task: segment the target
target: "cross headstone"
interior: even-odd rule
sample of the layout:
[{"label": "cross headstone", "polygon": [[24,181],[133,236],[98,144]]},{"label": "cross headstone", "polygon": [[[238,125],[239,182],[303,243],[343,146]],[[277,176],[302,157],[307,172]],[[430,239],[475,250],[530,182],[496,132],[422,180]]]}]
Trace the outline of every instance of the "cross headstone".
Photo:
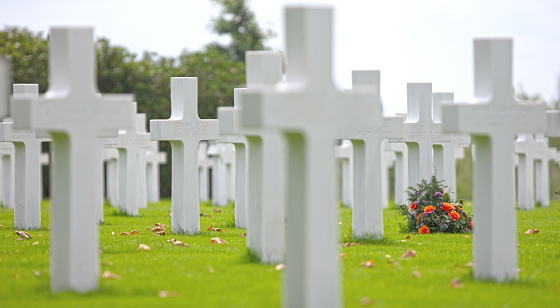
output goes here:
[{"label": "cross headstone", "polygon": [[208,152],[207,153],[212,162],[211,185],[211,197],[212,205],[217,206],[227,206],[227,201],[226,176],[225,165],[222,160],[221,156],[222,152],[221,148],[225,145],[223,144],[211,143],[208,148]]},{"label": "cross headstone", "polygon": [[352,208],[353,186],[352,182],[353,176],[352,172],[353,170],[353,159],[352,142],[349,140],[343,139],[340,145],[335,146],[335,157],[340,161],[341,167],[341,178],[342,194],[341,201],[344,206]]},{"label": "cross headstone", "polygon": [[[459,147],[464,147],[470,145],[471,141],[470,135],[466,134],[443,134],[443,139],[447,142],[444,142],[434,145],[434,161],[436,177],[440,180],[445,180],[445,184],[452,193],[457,193],[456,176],[456,167],[455,150]],[[441,106],[443,102],[454,103],[454,94],[451,92],[441,92],[439,93],[433,93],[433,118],[435,122],[440,123],[442,122],[441,115]]]},{"label": "cross headstone", "polygon": [[119,187],[118,199],[119,211],[135,216],[139,215],[139,208],[145,208],[144,203],[148,202],[140,193],[145,192],[146,178],[145,163],[141,165],[142,161],[139,161],[139,151],[150,148],[150,134],[145,132],[144,125],[146,118],[146,114],[138,114],[134,113],[135,121],[133,128],[119,130],[117,141],[116,145],[111,145],[111,147],[117,148],[119,154],[118,159],[118,189]]},{"label": "cross headstone", "polygon": [[234,126],[233,109],[235,107],[218,107],[218,118],[220,125],[220,138],[217,143],[232,144],[235,148],[235,223],[238,228],[247,228],[247,173],[247,140],[244,136],[239,134]]},{"label": "cross headstone", "polygon": [[[393,168],[396,162],[396,154],[393,152],[387,150],[389,144],[387,140],[383,140],[381,147],[381,161],[382,165],[381,172],[381,192],[382,204],[383,208],[389,208],[390,200],[390,181],[389,177],[390,169]],[[398,120],[402,123],[401,119]]]},{"label": "cross headstone", "polygon": [[158,141],[152,141],[151,144],[152,148],[147,151],[146,155],[147,169],[146,173],[147,177],[147,194],[148,202],[152,203],[156,203],[160,201],[160,178],[159,165],[167,163],[167,156],[165,152],[159,152]]},{"label": "cross headstone", "polygon": [[137,165],[138,183],[137,182],[138,190],[138,208],[147,208],[148,203],[147,180],[147,167],[148,163],[147,158],[147,154],[152,148],[153,141],[149,141],[150,134],[146,132],[146,114],[137,114],[137,132],[142,134],[148,140],[143,145],[143,147],[139,148],[137,152],[137,157],[138,161]]},{"label": "cross headstone", "polygon": [[[543,142],[535,140],[534,134],[528,133],[523,133],[518,136],[515,143],[515,151],[518,155],[519,160],[518,169],[518,187],[517,191],[518,197],[518,208],[526,210],[535,210],[535,192],[534,188],[535,184],[535,170],[534,168],[536,151],[541,150],[543,152],[545,148]],[[540,147],[542,149],[536,149]]]},{"label": "cross headstone", "polygon": [[103,148],[103,160],[106,161],[106,167],[105,186],[106,198],[110,205],[114,207],[118,206],[118,157],[118,150],[115,148]]},{"label": "cross headstone", "polygon": [[343,137],[351,139],[353,146],[353,211],[352,220],[354,237],[371,236],[383,237],[383,206],[388,203],[388,189],[386,171],[383,166],[382,149],[382,143],[384,139],[391,138],[395,139],[403,137],[402,117],[384,117],[381,110],[380,85],[380,71],[368,70],[364,71],[352,71],[352,79],[353,89],[370,89],[375,95],[369,102],[372,106],[368,124],[351,130],[346,130]]},{"label": "cross headstone", "polygon": [[334,87],[332,81],[332,10],[328,8],[311,8],[289,7],[286,11],[286,34],[288,64],[286,82],[273,88],[245,90],[241,97],[241,122],[244,127],[254,129],[275,128],[286,134],[288,145],[286,244],[286,263],[283,293],[284,307],[338,307],[342,304],[339,258],[337,205],[335,189],[335,160],[333,151],[334,141],[341,138],[343,128],[369,124],[374,113],[372,101],[375,97],[371,91],[365,90],[341,92]]},{"label": "cross headstone", "polygon": [[[47,138],[38,138],[33,130],[22,130],[14,129],[14,122],[10,119],[6,118],[3,122],[0,122],[0,141],[4,141],[13,142],[15,149],[15,198],[14,227],[17,229],[39,229],[41,225],[41,180],[42,176],[41,171],[40,157],[41,153],[41,143],[50,140]],[[38,84],[14,84],[13,89],[14,97],[38,98]]]},{"label": "cross headstone", "polygon": [[474,90],[475,102],[470,104],[442,104],[443,131],[450,133],[470,133],[476,147],[476,160],[474,164],[473,191],[474,219],[474,233],[473,248],[474,276],[476,280],[492,280],[500,282],[517,279],[518,258],[517,247],[517,229],[515,208],[514,179],[514,138],[519,133],[545,131],[545,104],[520,104],[513,98],[512,83],[512,39],[476,39],[474,43],[474,71],[475,81]]},{"label": "cross headstone", "polygon": [[13,143],[9,142],[0,142],[0,146],[1,168],[2,172],[1,177],[2,185],[0,189],[2,191],[1,196],[2,197],[1,202],[3,207],[10,208],[15,208],[15,158],[14,160],[15,153],[15,149]]},{"label": "cross headstone", "polygon": [[539,149],[535,154],[535,179],[536,201],[539,204],[543,207],[550,207],[550,175],[549,162],[553,161],[558,164],[560,161],[560,156],[558,150],[553,147],[549,147],[549,143],[548,138],[543,136],[543,134],[536,134],[536,140],[541,142],[544,146],[539,148]]},{"label": "cross headstone", "polygon": [[205,141],[200,141],[198,149],[198,163],[199,185],[199,200],[202,202],[207,202],[210,198],[210,194],[209,190],[210,184],[209,179],[210,175],[210,171],[212,164],[212,160],[209,158],[207,153],[208,149],[208,143]]},{"label": "cross headstone", "polygon": [[[105,201],[103,191],[104,180],[103,173],[104,150],[106,146],[112,146],[118,143],[118,130],[105,129],[98,132],[96,140],[96,147],[95,158],[96,162],[94,166],[94,184],[91,189],[95,191],[95,201],[97,208],[97,219],[99,223],[103,222],[104,218],[104,203]],[[118,150],[114,149],[118,154]],[[117,206],[116,202],[114,205]]]},{"label": "cross headstone", "polygon": [[432,114],[432,83],[407,83],[407,118],[403,125],[404,133],[404,138],[391,141],[405,142],[408,149],[409,185],[416,185],[424,179],[430,180],[434,172],[434,160],[433,151],[434,145],[449,141],[442,135],[441,125],[443,124],[434,121]]},{"label": "cross headstone", "polygon": [[171,162],[172,168],[172,233],[180,232],[195,233],[200,232],[200,223],[198,189],[198,172],[197,153],[198,145],[201,140],[211,140],[218,139],[219,122],[215,119],[209,120],[201,120],[198,116],[197,106],[198,102],[197,78],[191,77],[172,77],[171,82],[171,117],[167,120],[150,120],[150,127],[151,140],[159,141],[170,141],[172,148],[172,158]]},{"label": "cross headstone", "polygon": [[388,149],[394,153],[395,153],[394,180],[395,200],[396,205],[408,203],[407,197],[406,190],[409,187],[408,182],[408,152],[407,147],[405,143],[388,143]]},{"label": "cross headstone", "polygon": [[[239,126],[240,106],[245,88],[236,88],[234,92],[234,107],[219,108],[219,116],[229,119],[220,128],[229,128],[229,131],[246,136],[247,141],[248,173],[247,190],[248,194],[246,211],[247,223],[247,247],[259,258],[262,263],[279,263],[284,261],[285,247],[285,197],[284,192],[285,166],[285,145],[284,136],[275,130],[247,129]],[[247,89],[253,89],[271,87],[282,80],[282,53],[274,51],[247,51],[245,56],[246,66]],[[241,167],[236,162],[236,170]],[[236,212],[238,202],[236,198]],[[241,183],[237,180],[236,186]]]},{"label": "cross headstone", "polygon": [[51,287],[53,291],[71,290],[85,292],[97,289],[99,281],[99,245],[96,215],[96,206],[92,189],[92,167],[96,162],[94,156],[96,149],[95,137],[101,129],[116,129],[134,126],[132,95],[97,96],[94,40],[92,28],[72,28],[54,27],[50,29],[49,42],[49,90],[38,98],[12,97],[14,129],[38,129],[48,131],[52,136],[53,157],[51,179],[52,187],[50,269]]}]

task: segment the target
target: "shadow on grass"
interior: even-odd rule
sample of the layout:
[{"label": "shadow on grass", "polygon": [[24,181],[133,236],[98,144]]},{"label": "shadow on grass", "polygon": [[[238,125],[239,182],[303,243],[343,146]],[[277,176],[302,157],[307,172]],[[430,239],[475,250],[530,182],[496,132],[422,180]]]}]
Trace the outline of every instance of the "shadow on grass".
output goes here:
[{"label": "shadow on grass", "polygon": [[247,263],[260,264],[260,260],[256,254],[251,250],[249,249],[245,249],[246,253],[241,257],[241,263]]}]

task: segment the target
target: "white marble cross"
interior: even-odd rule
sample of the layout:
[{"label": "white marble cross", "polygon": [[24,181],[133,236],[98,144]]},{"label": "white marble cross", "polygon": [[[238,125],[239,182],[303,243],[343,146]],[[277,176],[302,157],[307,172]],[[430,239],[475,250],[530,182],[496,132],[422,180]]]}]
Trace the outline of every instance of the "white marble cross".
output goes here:
[{"label": "white marble cross", "polygon": [[103,148],[103,160],[106,161],[106,180],[105,184],[106,198],[110,205],[114,207],[118,207],[118,150],[115,148]]},{"label": "white marble cross", "polygon": [[124,212],[132,216],[137,216],[139,213],[139,208],[145,208],[146,198],[142,198],[141,192],[145,193],[146,177],[145,165],[139,159],[139,151],[150,148],[150,134],[145,132],[141,127],[145,127],[146,115],[134,113],[135,119],[135,124],[133,128],[129,129],[121,129],[118,134],[117,143],[111,147],[117,148],[119,154],[117,162],[118,166],[118,190],[118,201],[119,211]]},{"label": "white marble cross", "polygon": [[95,138],[101,129],[116,129],[134,126],[132,95],[105,95],[101,96],[97,95],[95,55],[93,29],[82,27],[67,28],[52,27],[49,36],[49,90],[38,98],[12,97],[14,129],[38,129],[48,131],[53,137],[52,147],[54,154],[52,164],[52,191],[50,267],[51,291],[69,290],[85,292],[97,289],[99,281],[99,243],[94,192],[91,188],[93,184],[93,167],[97,162],[95,158],[96,145]]},{"label": "white marble cross", "polygon": [[[381,172],[381,192],[382,204],[383,208],[389,208],[390,200],[390,184],[389,173],[391,168],[395,166],[396,160],[396,155],[393,151],[388,151],[389,145],[388,140],[384,139],[382,143],[381,148],[382,153],[381,154],[381,165],[382,163]],[[402,119],[399,119],[400,123],[402,123]]]},{"label": "white marble cross", "polygon": [[201,120],[198,115],[198,100],[197,77],[172,77],[171,82],[171,117],[167,120],[150,120],[150,127],[151,140],[159,141],[170,141],[172,148],[172,232],[200,233],[199,199],[198,194],[198,165],[197,161],[198,155],[198,145],[201,140],[213,140],[218,139],[219,121],[214,119]]},{"label": "white marble cross", "polygon": [[383,140],[388,138],[397,139],[403,137],[403,117],[384,117],[381,110],[380,85],[380,71],[352,71],[352,79],[353,89],[370,89],[375,95],[370,102],[372,106],[368,124],[352,129],[345,130],[342,137],[351,139],[353,147],[353,211],[352,220],[354,237],[371,236],[383,237],[383,208],[388,201],[388,191],[386,171],[383,166],[382,145]]},{"label": "white marble cross", "polygon": [[536,140],[543,142],[544,146],[545,147],[535,153],[535,176],[536,202],[543,207],[550,207],[550,176],[549,161],[553,161],[558,165],[560,162],[560,154],[557,149],[553,147],[549,147],[549,143],[548,138],[543,136],[543,134],[536,134]]},{"label": "white marble cross", "polygon": [[328,8],[313,8],[287,7],[286,12],[286,35],[288,64],[286,81],[273,88],[246,90],[242,93],[241,118],[242,126],[253,129],[266,129],[275,128],[287,135],[288,149],[286,244],[286,267],[284,274],[283,298],[285,307],[339,307],[342,303],[339,257],[337,201],[336,202],[334,141],[341,138],[342,128],[357,128],[371,123],[371,116],[375,113],[372,102],[375,98],[374,92],[365,89],[341,92],[332,85],[332,10]]},{"label": "white marble cross", "polygon": [[514,178],[514,138],[518,133],[529,132],[543,132],[545,128],[545,104],[520,104],[513,98],[512,75],[512,39],[476,39],[474,43],[474,50],[475,102],[468,104],[442,104],[442,115],[444,131],[450,133],[470,133],[476,147],[476,161],[474,165],[473,192],[474,218],[474,233],[473,248],[474,276],[476,280],[492,280],[500,282],[517,279],[518,275],[517,228],[515,207]]},{"label": "white marble cross", "polygon": [[199,200],[202,202],[206,202],[210,199],[209,186],[210,188],[209,177],[209,171],[212,165],[212,160],[209,158],[207,153],[208,149],[208,143],[205,141],[200,141],[198,148],[198,163],[199,185]]},{"label": "white marble cross", "polygon": [[[15,198],[14,227],[19,230],[37,229],[41,228],[41,179],[42,177],[40,160],[41,150],[41,143],[51,140],[48,138],[41,138],[37,137],[34,130],[18,130],[13,128],[14,124],[12,120],[7,118],[2,122],[0,122],[0,141],[8,141],[13,143],[15,148]],[[38,98],[38,84],[14,84],[13,89],[14,97]]]},{"label": "white marble cross", "polygon": [[535,161],[535,155],[537,151],[543,152],[549,146],[545,146],[543,141],[536,141],[533,133],[521,133],[517,138],[515,144],[515,153],[517,153],[519,158],[518,169],[518,187],[517,191],[518,195],[518,208],[526,210],[535,210],[535,171],[534,167]]},{"label": "white marble cross", "polygon": [[352,181],[353,177],[352,173],[353,169],[353,159],[352,142],[349,140],[346,139],[342,140],[340,145],[335,146],[335,157],[340,161],[341,167],[341,183],[342,193],[341,200],[343,205],[347,207],[352,208],[353,186]]},{"label": "white marble cross", "polygon": [[434,121],[432,114],[432,83],[407,83],[407,117],[404,123],[404,135],[402,139],[390,141],[405,142],[408,149],[409,185],[414,186],[421,182],[424,179],[429,181],[434,173],[434,163],[433,148],[435,144],[448,141],[444,136],[442,132],[442,124]]},{"label": "white marble cross", "polygon": [[221,158],[222,152],[222,148],[225,144],[210,143],[207,153],[210,158],[212,162],[211,173],[211,200],[213,206],[227,206],[227,188],[226,190],[227,183],[225,165]]},{"label": "white marble cross", "polygon": [[4,119],[4,118],[9,116],[9,110],[10,106],[9,101],[11,90],[12,80],[11,71],[12,71],[10,62],[2,55],[0,53],[0,120]]},{"label": "white marble cross", "polygon": [[2,206],[8,208],[14,208],[15,206],[15,162],[14,155],[15,157],[15,149],[13,143],[9,142],[0,142],[1,171],[1,187],[0,185],[1,195],[0,193]]},{"label": "white marble cross", "polygon": [[407,197],[406,190],[409,187],[408,182],[408,151],[407,147],[405,143],[388,143],[388,150],[389,150],[395,153],[394,180],[394,185],[395,195],[394,199],[396,205],[404,204],[408,203]]},{"label": "white marble cross", "polygon": [[[466,134],[443,134],[443,140],[446,141],[435,145],[433,149],[435,170],[436,176],[438,180],[445,180],[445,184],[451,192],[455,194],[457,193],[456,177],[456,162],[455,155],[457,147],[465,147],[470,145],[471,141],[470,135]],[[451,92],[441,92],[439,93],[433,93],[433,116],[434,122],[441,123],[441,106],[443,102],[454,103],[454,94]],[[460,196],[456,196],[455,200],[461,197]]]},{"label": "white marble cross", "polygon": [[151,149],[147,151],[146,156],[147,169],[146,173],[147,177],[147,198],[148,202],[152,203],[156,203],[160,201],[160,178],[159,165],[167,163],[167,156],[165,152],[159,152],[158,141],[151,141]]},{"label": "white marble cross", "polygon": [[[247,222],[247,247],[264,263],[279,263],[284,261],[285,247],[285,227],[284,223],[285,215],[285,188],[285,145],[284,136],[276,130],[248,129],[240,127],[238,122],[241,111],[239,107],[242,103],[244,88],[236,88],[234,92],[234,107],[219,108],[219,115],[229,120],[220,128],[231,127],[230,131],[246,136],[248,145],[247,150],[248,157],[247,208],[246,212]],[[247,89],[254,89],[270,87],[282,80],[282,53],[273,51],[247,51],[246,56],[246,69]],[[237,163],[236,170],[241,167]],[[238,202],[236,198],[236,212]],[[236,156],[238,155],[236,147]]]}]

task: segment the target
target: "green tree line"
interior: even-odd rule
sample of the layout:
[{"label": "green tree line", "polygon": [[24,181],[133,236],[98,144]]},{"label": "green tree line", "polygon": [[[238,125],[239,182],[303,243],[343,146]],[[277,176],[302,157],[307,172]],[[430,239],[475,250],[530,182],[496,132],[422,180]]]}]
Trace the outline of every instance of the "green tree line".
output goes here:
[{"label": "green tree line", "polygon": [[[230,37],[229,44],[220,44],[212,41],[200,50],[191,52],[185,49],[176,57],[165,57],[153,52],[144,51],[140,56],[124,47],[112,44],[108,38],[98,38],[95,44],[97,59],[97,78],[98,88],[101,93],[133,93],[137,99],[138,113],[146,113],[148,119],[168,119],[171,113],[170,96],[170,77],[198,77],[198,113],[201,118],[216,118],[218,106],[233,106],[233,88],[243,86],[245,79],[244,53],[248,50],[262,50],[266,48],[266,40],[274,35],[271,31],[260,27],[246,0],[212,0],[220,9],[218,16],[210,21],[212,32]],[[48,39],[47,34],[16,26],[5,26],[0,31],[0,53],[11,61],[13,83],[39,83],[39,92],[44,93],[48,87]],[[163,197],[169,197],[171,193],[171,172],[170,163],[161,167],[161,193]],[[166,152],[170,161],[171,145],[167,142],[160,142],[160,149]],[[48,186],[49,175],[45,172],[43,185]]]}]

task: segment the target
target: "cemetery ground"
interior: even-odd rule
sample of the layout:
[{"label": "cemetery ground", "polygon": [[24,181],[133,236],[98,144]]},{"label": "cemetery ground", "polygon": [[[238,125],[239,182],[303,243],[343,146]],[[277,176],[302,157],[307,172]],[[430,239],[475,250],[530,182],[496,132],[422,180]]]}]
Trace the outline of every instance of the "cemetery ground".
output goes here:
[{"label": "cemetery ground", "polygon": [[[200,211],[213,217],[201,217],[201,233],[193,236],[170,234],[170,200],[165,200],[140,210],[140,217],[125,216],[109,206],[105,206],[105,221],[100,227],[100,249],[101,273],[108,272],[118,276],[100,279],[99,290],[84,295],[68,292],[51,294],[49,284],[49,203],[45,202],[42,208],[43,229],[30,231],[31,239],[19,240],[13,229],[13,210],[0,208],[0,307],[42,306],[63,307],[137,306],[142,307],[157,305],[195,307],[280,307],[281,270],[275,265],[264,265],[256,262],[247,251],[243,234],[246,230],[234,228],[234,205],[221,208],[202,203]],[[397,224],[403,220],[394,209],[384,210],[385,238],[381,240],[369,239],[353,239],[351,235],[351,210],[341,207],[340,250],[344,281],[344,307],[505,307],[556,307],[560,298],[560,201],[555,201],[550,208],[538,208],[534,211],[518,211],[519,282],[500,284],[473,281],[470,263],[472,256],[472,234],[447,234],[414,235],[401,232]],[[165,235],[156,235],[146,228],[154,228],[155,223],[165,224],[168,230]],[[401,258],[410,248],[416,252],[416,257]],[[172,245],[170,238],[186,243],[191,247]],[[217,237],[225,240],[228,244],[212,244],[211,239]],[[151,250],[138,250],[140,244],[148,245]],[[529,229],[541,230],[535,234],[523,234]],[[119,235],[136,229],[139,234]],[[360,245],[342,247],[342,243],[355,243]],[[223,231],[206,230],[210,225]]]}]

